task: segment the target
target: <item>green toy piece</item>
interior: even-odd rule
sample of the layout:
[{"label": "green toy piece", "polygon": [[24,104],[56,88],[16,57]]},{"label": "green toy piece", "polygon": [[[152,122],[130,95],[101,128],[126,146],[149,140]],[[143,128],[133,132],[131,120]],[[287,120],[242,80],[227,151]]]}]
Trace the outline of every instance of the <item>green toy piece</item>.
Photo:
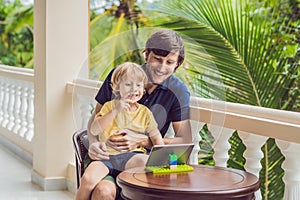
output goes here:
[{"label": "green toy piece", "polygon": [[170,167],[172,165],[177,165],[178,162],[178,158],[176,154],[169,154],[169,163]]},{"label": "green toy piece", "polygon": [[194,170],[195,169],[191,166],[186,164],[181,164],[176,166],[178,167],[175,169],[170,169],[169,166],[164,167],[154,166],[148,166],[147,169],[148,170],[152,172],[154,174],[162,174],[179,173],[190,172]]},{"label": "green toy piece", "polygon": [[178,158],[176,154],[172,153],[173,154],[169,154],[169,165],[167,166],[147,166],[146,169],[152,172],[154,173],[152,174],[167,174],[171,173],[188,172],[193,171],[194,169],[193,167],[186,164],[178,164]]}]

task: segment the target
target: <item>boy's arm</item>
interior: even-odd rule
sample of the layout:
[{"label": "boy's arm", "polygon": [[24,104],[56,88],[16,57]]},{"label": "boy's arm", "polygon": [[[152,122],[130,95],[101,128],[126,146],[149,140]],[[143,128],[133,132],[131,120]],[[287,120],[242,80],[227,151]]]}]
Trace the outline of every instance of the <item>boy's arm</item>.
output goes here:
[{"label": "boy's arm", "polygon": [[114,119],[118,112],[116,109],[114,109],[105,114],[104,115],[95,117],[95,118],[92,124],[91,123],[91,128],[90,130],[92,135],[97,136],[99,133],[104,132],[104,131]]},{"label": "boy's arm", "polygon": [[93,113],[89,120],[87,128],[89,144],[89,154],[90,158],[94,160],[109,159],[108,154],[105,149],[104,150],[102,143],[104,142],[99,142],[97,136],[92,135],[90,131],[91,127],[91,125],[93,122],[95,118],[95,114],[99,112],[104,102],[111,100],[112,95],[111,84],[110,82],[112,73],[113,73],[114,68],[109,74],[101,86],[101,87],[96,96],[95,99],[97,102]]}]

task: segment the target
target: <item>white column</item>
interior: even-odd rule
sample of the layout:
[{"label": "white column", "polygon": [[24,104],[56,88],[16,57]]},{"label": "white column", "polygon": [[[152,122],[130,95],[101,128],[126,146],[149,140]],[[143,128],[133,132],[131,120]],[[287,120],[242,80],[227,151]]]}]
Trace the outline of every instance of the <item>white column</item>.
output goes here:
[{"label": "white column", "polygon": [[13,108],[14,110],[15,96],[15,84],[13,80],[10,80],[11,84],[10,83],[9,93],[9,97],[10,95],[9,99],[8,112],[9,116],[8,120],[9,120],[6,128],[10,131],[11,131],[13,126],[14,126],[14,119],[15,119],[14,115],[14,111]]},{"label": "white column", "polygon": [[[261,147],[264,145],[268,138],[266,137],[257,135],[242,131],[238,131],[239,135],[246,147],[246,149],[244,153],[244,156],[246,160],[244,167],[246,171],[251,173],[259,177],[259,173],[262,168],[261,162],[260,162],[264,155],[262,151],[261,152]],[[256,199],[258,200],[262,199],[262,198],[261,194],[259,189],[255,194]]]},{"label": "white column", "polygon": [[285,184],[284,198],[282,199],[287,200],[300,200],[300,173],[299,169],[300,163],[299,155],[300,151],[300,144],[293,143],[287,142],[280,140],[276,140],[276,143],[285,157],[285,159],[282,165],[283,170],[284,169],[285,173],[283,177],[283,180]]},{"label": "white column", "polygon": [[20,113],[21,103],[21,92],[22,86],[21,88],[21,83],[18,79],[16,82],[16,85],[15,97],[14,112],[14,117],[15,117],[14,121],[14,125],[12,129],[13,132],[17,134],[21,127],[21,117],[20,115],[21,111]]},{"label": "white column", "polygon": [[2,126],[6,128],[7,125],[9,121],[9,116],[8,112],[9,100],[10,95],[9,94],[9,89],[10,85],[9,83],[9,79],[6,79],[4,86],[4,94],[3,94],[4,96],[3,105],[0,106],[2,106],[3,114]]},{"label": "white column", "polygon": [[28,88],[26,83],[25,82],[22,86],[21,93],[21,102],[20,115],[21,123],[21,127],[19,131],[19,135],[22,137],[24,137],[24,136],[27,131],[27,122],[26,115],[28,107],[27,99],[28,97]]},{"label": "white column", "polygon": [[230,147],[229,139],[232,135],[235,130],[226,128],[219,126],[211,124],[208,124],[208,128],[209,130],[212,134],[215,140],[213,146],[214,151],[214,155],[213,157],[215,161],[215,165],[218,166],[227,167],[227,162],[229,158],[229,156],[228,152],[231,146]]},{"label": "white column", "polygon": [[[88,1],[84,0],[34,0],[34,67],[35,71],[34,82],[34,135],[33,164],[32,181],[38,184],[45,190],[51,190],[66,189],[67,168],[68,164],[74,160],[74,151],[72,143],[72,136],[75,130],[72,107],[72,96],[66,92],[66,84],[77,77],[81,67],[88,57],[88,23],[89,19],[88,15],[89,7]],[[84,78],[88,78],[87,68]]]},{"label": "white column", "polygon": [[194,147],[191,154],[189,158],[189,162],[190,164],[194,164],[198,165],[198,155],[200,150],[200,146],[199,143],[201,140],[202,139],[199,133],[199,132],[203,127],[205,124],[206,123],[197,122],[192,120],[190,121],[191,125],[192,137],[192,142],[194,143]]},{"label": "white column", "polygon": [[5,93],[4,91],[5,85],[5,78],[0,76],[0,127],[2,124],[3,119],[4,121],[4,103],[5,95],[4,97]]},{"label": "white column", "polygon": [[27,128],[26,137],[25,137],[28,141],[32,141],[32,139],[34,135],[34,90],[32,85],[29,85],[28,92],[28,106],[26,118],[27,120]]}]

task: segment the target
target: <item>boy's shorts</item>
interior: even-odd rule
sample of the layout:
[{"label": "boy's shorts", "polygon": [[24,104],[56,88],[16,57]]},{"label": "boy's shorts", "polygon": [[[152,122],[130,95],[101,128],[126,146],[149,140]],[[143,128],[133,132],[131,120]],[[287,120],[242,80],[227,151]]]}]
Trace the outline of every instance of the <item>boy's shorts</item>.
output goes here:
[{"label": "boy's shorts", "polygon": [[[134,155],[141,154],[140,152],[125,152],[127,153],[123,153],[116,155],[111,155],[109,156],[109,160],[102,160],[98,161],[101,162],[105,164],[109,170],[109,174],[108,175],[112,176],[114,178],[121,172],[125,170],[125,166],[129,159],[131,159]],[[87,155],[85,156],[84,163],[84,169],[86,169],[90,163],[94,161]],[[107,179],[110,180],[110,178]]]}]

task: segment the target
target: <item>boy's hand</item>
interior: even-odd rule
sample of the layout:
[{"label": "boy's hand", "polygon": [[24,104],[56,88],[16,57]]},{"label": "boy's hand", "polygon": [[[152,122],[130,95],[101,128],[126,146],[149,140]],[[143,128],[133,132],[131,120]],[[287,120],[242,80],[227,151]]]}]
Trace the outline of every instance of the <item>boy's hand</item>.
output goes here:
[{"label": "boy's hand", "polygon": [[128,99],[123,99],[123,98],[121,99],[116,101],[114,109],[115,111],[115,113],[119,113],[120,112],[124,109],[128,111],[130,108],[130,102],[132,102]]}]

